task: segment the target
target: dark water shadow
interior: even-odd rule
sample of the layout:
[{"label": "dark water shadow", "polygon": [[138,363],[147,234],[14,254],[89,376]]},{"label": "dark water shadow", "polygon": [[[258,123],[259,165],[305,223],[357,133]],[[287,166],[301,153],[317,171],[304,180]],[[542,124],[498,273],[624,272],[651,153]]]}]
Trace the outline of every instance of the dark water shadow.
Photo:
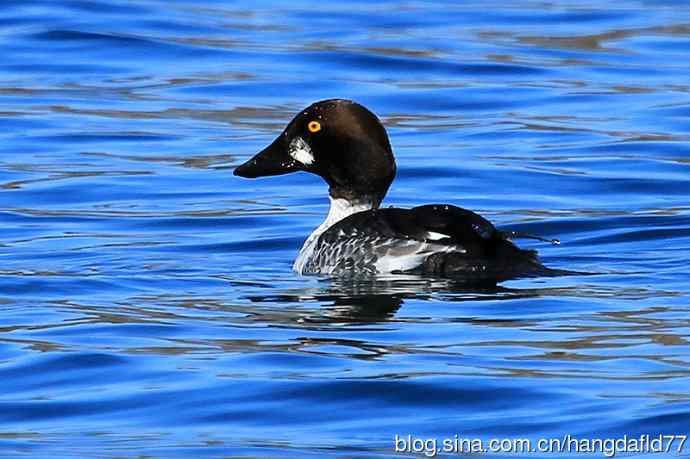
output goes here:
[{"label": "dark water shadow", "polygon": [[451,279],[441,278],[432,278],[408,275],[400,275],[381,278],[334,278],[322,280],[322,287],[274,291],[269,295],[249,295],[243,298],[257,304],[289,304],[315,302],[321,304],[318,314],[311,307],[308,315],[300,315],[299,320],[303,323],[325,324],[330,323],[371,323],[393,320],[406,301],[418,300],[451,303],[510,301],[530,298],[549,297],[645,297],[649,295],[658,295],[660,292],[650,292],[614,287],[605,287],[588,284],[579,284],[563,287],[512,288],[498,285],[490,286],[478,286]]}]

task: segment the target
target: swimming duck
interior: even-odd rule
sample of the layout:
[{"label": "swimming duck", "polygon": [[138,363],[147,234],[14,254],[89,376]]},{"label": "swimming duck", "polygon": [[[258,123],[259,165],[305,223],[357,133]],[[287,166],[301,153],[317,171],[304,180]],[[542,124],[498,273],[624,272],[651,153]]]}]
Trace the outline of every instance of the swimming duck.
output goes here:
[{"label": "swimming duck", "polygon": [[326,220],[308,236],[294,263],[294,270],[302,274],[324,274],[328,275],[410,273],[451,277],[471,282],[498,282],[516,277],[539,275],[548,270],[540,264],[535,251],[519,249],[510,239],[518,234],[498,230],[487,220],[473,212],[448,204],[432,204],[411,208],[380,208],[381,203],[396,174],[396,164],[388,136],[380,120],[364,106],[349,100],[331,99],[314,103],[296,115],[279,136],[263,150],[235,169],[234,175],[249,178],[277,175],[300,171],[316,174],[325,180],[329,187],[330,208]]}]

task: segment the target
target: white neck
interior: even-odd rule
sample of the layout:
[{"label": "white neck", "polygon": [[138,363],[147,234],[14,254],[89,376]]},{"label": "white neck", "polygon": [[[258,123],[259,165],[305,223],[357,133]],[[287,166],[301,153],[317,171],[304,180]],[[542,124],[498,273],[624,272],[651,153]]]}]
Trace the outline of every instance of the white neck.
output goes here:
[{"label": "white neck", "polygon": [[353,214],[371,209],[375,207],[373,199],[364,199],[356,201],[351,201],[340,198],[334,198],[329,195],[330,205],[328,214],[324,222],[312,232],[305,242],[297,258],[294,263],[293,268],[297,272],[302,273],[306,263],[311,255],[315,244],[321,234],[336,223]]},{"label": "white neck", "polygon": [[329,212],[324,222],[319,226],[315,232],[322,228],[322,232],[341,220],[353,214],[372,209],[374,206],[372,199],[365,199],[357,201],[351,201],[341,198],[337,198],[335,199],[329,196],[330,204]]}]

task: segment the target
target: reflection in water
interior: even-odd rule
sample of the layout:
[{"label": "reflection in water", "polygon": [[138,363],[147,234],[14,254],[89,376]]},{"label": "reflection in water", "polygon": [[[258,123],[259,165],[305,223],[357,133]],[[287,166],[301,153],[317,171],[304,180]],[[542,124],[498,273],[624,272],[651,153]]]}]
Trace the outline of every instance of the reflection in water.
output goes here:
[{"label": "reflection in water", "polygon": [[439,279],[397,275],[398,276],[363,278],[357,277],[328,279],[323,281],[327,286],[319,288],[289,291],[268,296],[249,296],[248,299],[255,303],[275,303],[316,302],[322,306],[324,312],[318,317],[310,316],[300,318],[308,323],[331,322],[377,322],[392,318],[407,298],[425,300],[437,295],[441,292],[458,293],[464,296],[454,298],[458,301],[475,300],[483,297],[478,294],[487,294],[486,298],[500,299],[493,294],[509,290],[501,287],[485,288],[468,288],[466,284],[448,279]]},{"label": "reflection in water", "polygon": [[610,298],[636,300],[665,297],[682,297],[683,293],[632,287],[617,287],[583,283],[565,287],[523,288],[513,288],[501,286],[483,287],[469,286],[464,282],[451,279],[396,275],[397,276],[370,278],[341,278],[325,279],[320,283],[327,284],[318,288],[298,289],[291,289],[281,292],[274,288],[269,296],[250,295],[245,298],[256,304],[281,304],[314,303],[318,305],[321,312],[315,315],[315,311],[311,309],[308,315],[298,314],[300,320],[310,323],[320,323],[359,322],[363,323],[384,321],[394,318],[396,313],[404,304],[406,300],[436,301],[451,304],[467,302],[473,303],[480,302],[510,301],[541,298],[558,298],[603,299]]}]

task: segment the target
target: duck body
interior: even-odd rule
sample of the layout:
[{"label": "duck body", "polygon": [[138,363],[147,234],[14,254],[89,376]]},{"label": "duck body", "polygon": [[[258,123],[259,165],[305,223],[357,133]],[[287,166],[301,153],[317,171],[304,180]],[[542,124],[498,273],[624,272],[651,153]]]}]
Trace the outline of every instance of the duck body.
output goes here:
[{"label": "duck body", "polygon": [[296,271],[306,274],[326,274],[330,275],[403,273],[461,277],[470,282],[510,279],[520,274],[534,273],[541,267],[534,251],[522,250],[515,246],[506,235],[476,213],[455,206],[435,204],[416,207],[410,209],[394,208],[372,209],[355,213],[337,222],[305,243],[294,265]]},{"label": "duck body", "polygon": [[327,218],[306,240],[293,265],[294,270],[302,274],[351,275],[369,275],[407,273],[451,277],[469,282],[494,283],[517,277],[539,275],[547,270],[539,262],[535,251],[519,249],[509,238],[510,234],[496,229],[490,222],[474,212],[451,205],[435,204],[410,208],[380,208],[380,204],[395,176],[396,168],[388,137],[378,118],[361,105],[343,99],[333,99],[315,103],[296,116],[281,135],[268,147],[235,170],[235,175],[251,178],[268,175],[275,175],[302,170],[320,175],[329,185],[331,204]]}]

